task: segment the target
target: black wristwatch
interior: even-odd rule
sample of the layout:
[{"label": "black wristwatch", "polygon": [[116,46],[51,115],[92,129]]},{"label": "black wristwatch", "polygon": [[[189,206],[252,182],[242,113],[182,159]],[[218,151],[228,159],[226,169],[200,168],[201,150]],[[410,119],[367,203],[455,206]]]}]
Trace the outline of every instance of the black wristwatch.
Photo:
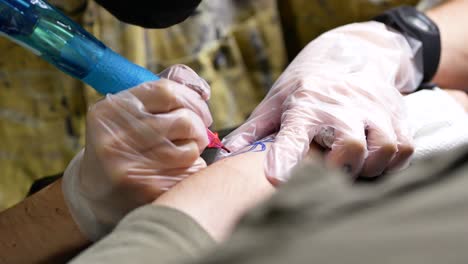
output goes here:
[{"label": "black wristwatch", "polygon": [[[402,33],[405,37],[409,37],[418,40],[422,43],[422,59],[423,83],[430,82],[434,76],[439,66],[441,51],[441,42],[439,29],[433,21],[423,13],[410,6],[402,6],[391,9],[376,17],[373,20],[381,22],[394,29]],[[411,42],[409,39],[408,41],[411,46]]]}]

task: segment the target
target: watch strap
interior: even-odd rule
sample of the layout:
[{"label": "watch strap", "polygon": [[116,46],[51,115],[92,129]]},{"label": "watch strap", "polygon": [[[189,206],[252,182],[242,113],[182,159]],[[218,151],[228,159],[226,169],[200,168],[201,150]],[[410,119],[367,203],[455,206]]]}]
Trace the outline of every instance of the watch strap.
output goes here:
[{"label": "watch strap", "polygon": [[[439,66],[441,53],[441,42],[439,29],[433,21],[423,13],[419,11],[415,8],[410,6],[401,6],[389,10],[374,18],[375,21],[381,22],[405,35],[418,40],[422,43],[423,83],[430,82],[434,76]],[[412,23],[407,20],[412,18]]]}]

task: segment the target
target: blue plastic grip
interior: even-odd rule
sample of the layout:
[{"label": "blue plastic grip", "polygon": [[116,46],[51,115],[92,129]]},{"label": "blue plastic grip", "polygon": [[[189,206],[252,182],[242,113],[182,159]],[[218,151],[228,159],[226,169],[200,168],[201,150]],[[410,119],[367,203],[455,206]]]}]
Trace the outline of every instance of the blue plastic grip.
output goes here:
[{"label": "blue plastic grip", "polygon": [[159,80],[160,78],[152,72],[129,61],[125,58],[116,53],[107,47],[98,63],[82,80],[102,94],[115,93],[134,87],[145,82]]}]

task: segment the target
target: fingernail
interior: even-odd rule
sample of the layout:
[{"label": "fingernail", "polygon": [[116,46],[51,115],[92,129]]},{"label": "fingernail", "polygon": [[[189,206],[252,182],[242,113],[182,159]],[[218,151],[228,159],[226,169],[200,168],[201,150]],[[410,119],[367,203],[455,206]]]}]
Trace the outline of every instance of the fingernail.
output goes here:
[{"label": "fingernail", "polygon": [[335,129],[332,127],[326,127],[321,129],[316,138],[314,138],[315,142],[325,148],[331,148],[335,140]]},{"label": "fingernail", "polygon": [[284,182],[286,180],[282,179],[279,179],[275,177],[267,176],[268,181],[274,186],[278,186]]}]

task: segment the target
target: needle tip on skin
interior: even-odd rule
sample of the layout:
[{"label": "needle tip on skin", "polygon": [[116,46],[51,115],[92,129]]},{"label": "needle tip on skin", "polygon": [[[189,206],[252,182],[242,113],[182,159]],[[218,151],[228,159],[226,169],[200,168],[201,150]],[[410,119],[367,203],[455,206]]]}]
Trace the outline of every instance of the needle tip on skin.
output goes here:
[{"label": "needle tip on skin", "polygon": [[224,146],[221,147],[221,148],[229,153],[231,153],[231,151]]}]

